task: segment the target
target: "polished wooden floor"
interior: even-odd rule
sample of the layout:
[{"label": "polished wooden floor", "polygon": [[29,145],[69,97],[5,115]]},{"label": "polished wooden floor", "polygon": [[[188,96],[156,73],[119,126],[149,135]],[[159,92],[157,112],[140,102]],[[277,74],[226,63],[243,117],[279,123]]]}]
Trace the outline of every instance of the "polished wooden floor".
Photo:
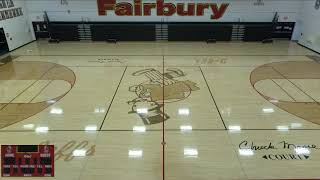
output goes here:
[{"label": "polished wooden floor", "polygon": [[3,57],[0,66],[0,144],[55,144],[55,177],[50,179],[67,180],[163,180],[275,179],[313,179],[320,178],[320,65],[317,61],[319,55],[292,42],[286,41],[276,41],[271,44],[237,42],[212,44],[187,42],[176,43],[172,42],[121,42],[116,44],[83,42],[65,42],[57,44],[49,44],[44,41],[37,41],[18,49]]}]

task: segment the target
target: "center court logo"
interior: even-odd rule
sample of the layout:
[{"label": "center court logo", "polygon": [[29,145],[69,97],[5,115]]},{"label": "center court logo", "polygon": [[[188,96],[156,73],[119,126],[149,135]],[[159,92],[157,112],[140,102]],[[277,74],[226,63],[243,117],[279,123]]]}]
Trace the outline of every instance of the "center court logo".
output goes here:
[{"label": "center court logo", "polygon": [[141,0],[134,0],[133,3],[127,2],[121,2],[117,3],[116,0],[97,0],[98,6],[98,12],[100,16],[107,15],[107,11],[113,11],[118,16],[151,16],[151,12],[154,8],[156,11],[156,16],[171,16],[175,14],[182,16],[203,16],[206,10],[209,10],[211,13],[210,19],[214,19],[213,20],[221,18],[224,14],[226,10],[229,5],[228,3],[222,3],[220,6],[216,3],[169,3],[171,2],[166,3],[162,0],[158,0],[154,3],[148,2],[143,4]]},{"label": "center court logo", "polygon": [[[180,80],[187,75],[181,70],[176,68],[169,68],[165,70],[167,71],[163,73],[153,68],[148,69],[144,69],[134,72],[131,76],[144,76],[148,80],[135,85],[129,87],[129,91],[135,93],[136,97],[132,100],[127,102],[131,106],[131,110],[128,114],[137,114],[142,120],[145,125],[150,125],[160,123],[169,119],[169,115],[164,113],[164,103],[172,103],[176,102],[181,101],[190,97],[191,93],[194,91],[200,90],[200,88],[196,86],[196,83],[189,80]],[[187,112],[181,112],[185,114],[189,112]]]}]

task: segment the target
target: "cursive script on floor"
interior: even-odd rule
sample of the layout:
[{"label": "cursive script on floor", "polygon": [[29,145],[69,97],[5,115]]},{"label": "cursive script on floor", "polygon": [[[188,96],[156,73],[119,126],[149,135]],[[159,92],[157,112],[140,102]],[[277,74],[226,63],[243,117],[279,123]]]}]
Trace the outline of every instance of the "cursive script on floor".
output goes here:
[{"label": "cursive script on floor", "polygon": [[289,150],[290,149],[300,148],[315,149],[320,149],[320,148],[318,145],[312,144],[296,144],[290,143],[287,141],[283,141],[275,143],[271,142],[270,142],[263,144],[258,144],[252,141],[251,142],[246,140],[243,140],[239,145],[239,149],[250,149],[255,151],[266,150],[285,149]]},{"label": "cursive script on floor", "polygon": [[[59,146],[55,145],[55,160],[63,159],[65,161],[70,161],[74,159],[75,158],[73,155],[73,151],[77,149],[85,149],[86,151],[86,156],[93,156],[95,152],[95,145],[89,145],[89,141],[82,141],[78,143],[77,141],[73,140],[72,140],[68,142],[61,147],[57,147]],[[42,145],[48,145],[52,143],[49,141],[45,141],[39,144]]]}]

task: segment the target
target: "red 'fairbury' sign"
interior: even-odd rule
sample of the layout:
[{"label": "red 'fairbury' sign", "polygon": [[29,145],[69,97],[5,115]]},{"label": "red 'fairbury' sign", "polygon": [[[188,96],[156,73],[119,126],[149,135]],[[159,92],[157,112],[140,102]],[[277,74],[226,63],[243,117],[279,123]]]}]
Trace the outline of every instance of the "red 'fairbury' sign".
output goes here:
[{"label": "red 'fairbury' sign", "polygon": [[98,4],[98,11],[100,16],[107,15],[107,11],[114,11],[117,16],[151,16],[151,10],[154,9],[156,10],[156,16],[171,16],[175,14],[182,16],[203,16],[206,9],[211,10],[212,13],[210,19],[218,19],[222,17],[226,10],[229,4],[227,3],[223,3],[219,5],[216,3],[169,3],[171,2],[166,3],[162,0],[158,0],[154,3],[148,2],[142,4],[142,0],[133,0],[133,3],[127,2],[121,2],[117,3],[116,0],[97,0]]}]

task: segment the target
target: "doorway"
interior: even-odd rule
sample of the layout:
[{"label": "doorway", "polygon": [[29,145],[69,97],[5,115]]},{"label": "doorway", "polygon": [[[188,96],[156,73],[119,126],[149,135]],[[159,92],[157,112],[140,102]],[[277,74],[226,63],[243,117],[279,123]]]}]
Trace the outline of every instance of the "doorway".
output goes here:
[{"label": "doorway", "polygon": [[5,33],[3,28],[0,28],[0,55],[2,55],[10,51],[9,50],[8,44],[7,42]]}]

